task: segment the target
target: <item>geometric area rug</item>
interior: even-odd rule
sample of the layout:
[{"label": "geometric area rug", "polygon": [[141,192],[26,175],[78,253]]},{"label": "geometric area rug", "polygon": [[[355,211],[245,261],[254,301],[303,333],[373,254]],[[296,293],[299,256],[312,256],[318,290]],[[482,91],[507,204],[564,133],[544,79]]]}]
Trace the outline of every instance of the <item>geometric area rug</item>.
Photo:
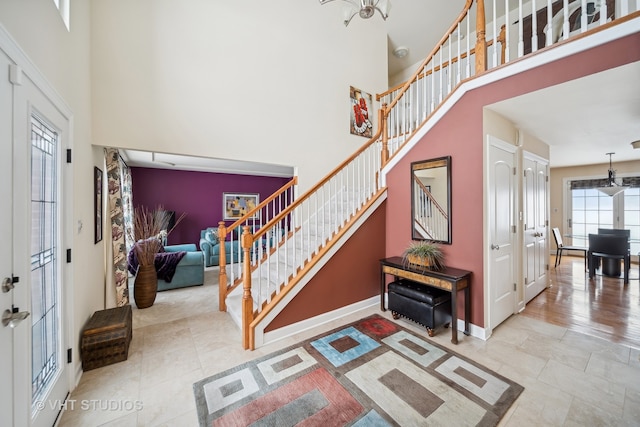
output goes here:
[{"label": "geometric area rug", "polygon": [[200,426],[367,426],[495,426],[524,389],[520,385],[473,361],[412,332],[378,315],[373,315],[199,381],[193,385]]}]

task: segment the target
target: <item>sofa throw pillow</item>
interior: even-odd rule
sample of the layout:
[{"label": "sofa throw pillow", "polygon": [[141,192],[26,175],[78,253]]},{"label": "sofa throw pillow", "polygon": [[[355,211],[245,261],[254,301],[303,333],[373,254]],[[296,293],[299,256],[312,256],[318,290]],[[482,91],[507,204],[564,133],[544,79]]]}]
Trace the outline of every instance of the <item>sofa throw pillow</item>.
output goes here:
[{"label": "sofa throw pillow", "polygon": [[217,230],[207,230],[205,233],[205,239],[210,243],[213,245],[218,244],[219,241],[217,233]]}]

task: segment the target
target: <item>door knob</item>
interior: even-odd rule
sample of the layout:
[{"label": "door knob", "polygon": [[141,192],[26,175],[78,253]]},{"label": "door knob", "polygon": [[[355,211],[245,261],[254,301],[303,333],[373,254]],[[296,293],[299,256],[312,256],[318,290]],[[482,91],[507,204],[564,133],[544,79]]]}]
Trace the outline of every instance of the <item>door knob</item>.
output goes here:
[{"label": "door knob", "polygon": [[2,282],[2,291],[3,293],[7,293],[12,290],[15,286],[12,279],[8,277],[5,277]]},{"label": "door knob", "polygon": [[493,245],[492,243],[491,248],[493,250],[499,250],[500,248],[500,246],[498,245]]},{"label": "door knob", "polygon": [[31,314],[27,311],[19,312],[16,308],[13,312],[7,309],[4,312],[2,316],[2,323],[4,327],[8,326],[14,328],[23,320],[27,318]]}]

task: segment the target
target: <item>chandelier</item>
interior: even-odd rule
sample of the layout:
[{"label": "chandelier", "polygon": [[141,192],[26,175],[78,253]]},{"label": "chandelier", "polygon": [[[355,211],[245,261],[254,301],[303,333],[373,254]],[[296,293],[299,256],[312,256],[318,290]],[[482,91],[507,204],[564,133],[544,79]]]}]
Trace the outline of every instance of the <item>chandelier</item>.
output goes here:
[{"label": "chandelier", "polygon": [[629,187],[622,185],[622,181],[616,181],[615,172],[612,168],[612,163],[611,156],[616,153],[610,152],[612,153],[606,153],[610,158],[610,166],[608,172],[607,184],[605,186],[599,187],[596,189],[610,196],[613,196],[627,189]]},{"label": "chandelier", "polygon": [[[344,25],[348,26],[354,16],[358,15],[363,19],[370,19],[377,10],[385,21],[388,17],[388,15],[391,5],[389,0],[341,0],[349,5],[345,10]],[[335,0],[319,0],[321,5],[334,1]]]}]

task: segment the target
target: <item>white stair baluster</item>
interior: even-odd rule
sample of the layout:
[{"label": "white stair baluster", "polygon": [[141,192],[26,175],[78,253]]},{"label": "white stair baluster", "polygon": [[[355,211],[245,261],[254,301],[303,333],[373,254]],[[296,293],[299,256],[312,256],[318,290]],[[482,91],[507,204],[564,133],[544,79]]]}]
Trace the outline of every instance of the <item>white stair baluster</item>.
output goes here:
[{"label": "white stair baluster", "polygon": [[524,55],[524,45],[523,22],[523,15],[522,0],[519,0],[518,15],[518,59]]},{"label": "white stair baluster", "polygon": [[563,40],[566,40],[569,36],[570,29],[569,16],[569,1],[567,0],[563,0],[563,27],[562,25],[563,30],[562,35]]},{"label": "white stair baluster", "polygon": [[492,62],[494,69],[498,64],[498,60],[497,37],[498,33],[497,26],[498,23],[497,18],[497,7],[496,0],[493,0],[492,9],[493,14],[492,15],[492,25],[493,33],[492,37],[494,42],[493,47],[494,47],[492,56],[493,60]]},{"label": "white stair baluster", "polygon": [[538,50],[538,44],[537,23],[537,19],[536,0],[532,0],[532,29],[531,52],[534,52]]}]

